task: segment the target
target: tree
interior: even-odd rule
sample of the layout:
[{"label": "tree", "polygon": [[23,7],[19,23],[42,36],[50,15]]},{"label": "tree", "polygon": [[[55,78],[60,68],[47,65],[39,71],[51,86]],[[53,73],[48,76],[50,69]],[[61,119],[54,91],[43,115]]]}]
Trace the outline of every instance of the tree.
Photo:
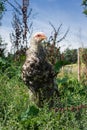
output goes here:
[{"label": "tree", "polygon": [[63,52],[65,63],[66,64],[76,63],[77,61],[77,49],[70,49],[68,48]]},{"label": "tree", "polygon": [[86,15],[87,15],[87,0],[83,0],[82,3],[82,7],[83,5],[84,9],[83,13]]},{"label": "tree", "polygon": [[[15,0],[15,5],[14,5],[8,1],[8,2],[14,10],[14,13],[12,23],[13,31],[10,36],[11,36],[11,40],[12,46],[13,47],[15,56],[18,56],[16,57],[14,57],[18,59],[19,56],[20,59],[20,56],[23,52],[23,55],[28,46],[28,40],[32,32],[32,21],[30,19],[32,18],[30,18],[32,11],[31,7],[30,9],[29,6],[29,0],[23,0],[21,4],[20,4]],[[27,24],[28,22],[28,20],[30,24],[29,25]]]},{"label": "tree", "polygon": [[13,19],[12,23],[13,31],[10,35],[10,37],[12,45],[12,49],[14,53],[14,54],[22,48],[22,33],[23,35],[22,23],[20,22],[20,18],[18,17],[16,13],[13,14]]},{"label": "tree", "polygon": [[0,1],[0,12],[1,14],[4,9],[4,7],[2,1]]},{"label": "tree", "polygon": [[0,21],[3,15],[3,12],[7,11],[6,10],[5,3],[8,1],[6,0],[0,0]]},{"label": "tree", "polygon": [[4,41],[2,39],[1,35],[0,37],[0,57],[4,57],[6,48],[6,46],[8,44],[4,43]]},{"label": "tree", "polygon": [[84,64],[83,76],[85,78],[83,79],[85,84],[87,85],[87,48],[83,48],[82,56],[82,60]]},{"label": "tree", "polygon": [[59,70],[63,64],[63,56],[60,51],[60,47],[58,43],[64,40],[66,37],[69,31],[69,29],[67,29],[65,33],[61,35],[60,36],[62,25],[61,23],[58,27],[56,27],[51,23],[49,23],[52,29],[52,31],[48,41],[45,45],[46,51],[47,49],[47,55],[49,56],[47,56],[49,60],[51,63],[52,64],[54,65],[56,73],[57,72],[59,72]]},{"label": "tree", "polygon": [[[22,29],[23,30],[22,37],[23,41],[22,41],[25,47],[27,48],[28,41],[26,40],[28,40],[28,36],[30,36],[32,32],[32,23],[30,19],[30,18],[32,11],[32,10],[29,5],[29,0],[22,0],[22,3],[20,4],[15,0],[15,5],[13,5],[9,0],[8,2],[14,10],[16,16],[19,20],[18,21],[20,20]],[[29,18],[29,23],[30,23],[28,26],[27,22],[28,24],[28,20]]]},{"label": "tree", "polygon": [[8,0],[0,0],[0,23],[1,25],[1,21],[3,14],[3,13],[5,10],[5,2]]}]

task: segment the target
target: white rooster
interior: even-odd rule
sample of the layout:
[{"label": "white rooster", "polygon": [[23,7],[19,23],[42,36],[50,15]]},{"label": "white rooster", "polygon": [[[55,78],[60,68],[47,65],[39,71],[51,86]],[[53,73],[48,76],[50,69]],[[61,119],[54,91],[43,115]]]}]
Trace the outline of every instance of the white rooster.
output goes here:
[{"label": "white rooster", "polygon": [[22,68],[22,78],[24,82],[25,82],[32,94],[33,99],[34,99],[39,107],[43,106],[44,104],[44,103],[48,102],[50,106],[53,106],[54,102],[53,98],[57,98],[59,96],[58,87],[55,81],[55,72],[52,65],[51,65],[47,59],[46,55],[46,51],[44,47],[42,45],[42,41],[47,38],[46,37],[44,33],[40,32],[36,33],[31,37],[30,43],[30,46],[26,53],[26,60]]}]

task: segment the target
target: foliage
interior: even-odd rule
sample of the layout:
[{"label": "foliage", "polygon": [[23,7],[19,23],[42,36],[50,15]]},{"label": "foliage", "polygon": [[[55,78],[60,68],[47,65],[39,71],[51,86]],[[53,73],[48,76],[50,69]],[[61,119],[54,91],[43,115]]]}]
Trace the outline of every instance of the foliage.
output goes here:
[{"label": "foliage", "polygon": [[[8,0],[0,0],[0,20],[2,19],[3,13],[5,10],[5,2]],[[0,22],[1,25],[1,21]]]},{"label": "foliage", "polygon": [[[44,108],[38,108],[29,100],[28,89],[24,84],[21,79],[21,68],[23,63],[24,57],[20,62],[18,61],[14,61],[13,56],[14,55],[10,55],[9,57],[0,59],[0,129],[3,130],[51,130],[86,130],[87,126],[87,113],[86,108],[76,109],[71,109],[73,106],[78,108],[79,104],[87,105],[87,89],[85,85],[83,85],[77,81],[78,80],[73,77],[68,77],[66,73],[63,77],[58,77],[57,81],[60,93],[60,105],[56,108],[52,108],[50,111],[47,105],[44,106]],[[68,107],[69,109],[65,109]]]},{"label": "foliage", "polygon": [[67,48],[64,52],[61,53],[60,51],[60,47],[56,47],[56,46],[52,44],[52,45],[49,43],[45,43],[45,47],[47,51],[47,56],[52,65],[54,65],[54,68],[56,72],[60,72],[58,71],[60,70],[62,66],[72,64],[77,63],[77,49],[71,49]]},{"label": "foliage", "polygon": [[83,12],[86,16],[87,14],[87,0],[83,0],[82,2],[82,6],[84,6],[84,11]]},{"label": "foliage", "polygon": [[11,41],[12,45],[12,49],[14,52],[14,53],[22,48],[23,44],[22,46],[22,35],[23,35],[22,22],[21,24],[19,17],[15,14],[17,13],[14,13],[13,18],[12,24],[13,30],[12,34],[10,36]]},{"label": "foliage", "polygon": [[86,67],[87,65],[87,48],[84,48],[82,54],[82,60]]},{"label": "foliage", "polygon": [[56,72],[59,72],[59,70],[64,64],[64,56],[65,55],[61,54],[60,50],[60,46],[59,45],[58,46],[59,42],[63,41],[66,37],[69,31],[69,30],[68,28],[64,34],[62,32],[62,35],[59,34],[61,34],[62,24],[61,24],[57,27],[55,27],[51,22],[49,23],[52,29],[52,31],[49,38],[47,42],[44,42],[44,46],[47,52],[47,57],[50,63],[53,65]]},{"label": "foliage", "polygon": [[77,61],[77,49],[71,49],[67,48],[63,53],[65,62],[65,64],[70,64],[78,62]]},{"label": "foliage", "polygon": [[3,10],[4,12],[4,8],[3,1],[0,1],[0,12],[1,14]]},{"label": "foliage", "polygon": [[[31,1],[27,0],[29,1],[24,1],[24,0],[20,3],[14,0],[14,4],[15,2],[14,6],[9,0],[8,2],[10,6],[14,9],[14,12],[12,22],[12,26],[13,30],[11,34],[10,35],[10,36],[12,47],[13,52],[16,54],[16,52],[24,48],[26,48],[27,50],[28,44],[28,40],[31,34],[32,30],[32,26],[31,17],[32,9],[29,8],[30,4],[28,3]],[[29,25],[27,24],[29,21]],[[20,57],[20,54],[19,55]]]},{"label": "foliage", "polygon": [[87,85],[87,48],[84,48],[82,52],[82,61],[84,64],[83,76],[83,80],[86,85]]},{"label": "foliage", "polygon": [[60,47],[56,47],[55,45],[50,43],[51,42],[44,42],[44,46],[46,50],[47,54],[48,61],[54,66],[54,69],[56,73],[59,73],[59,71],[63,65],[67,64],[66,63],[64,59],[64,54],[60,52]]},{"label": "foliage", "polygon": [[0,57],[4,57],[5,55],[6,45],[8,44],[4,43],[4,41],[2,39],[1,35],[0,37]]}]

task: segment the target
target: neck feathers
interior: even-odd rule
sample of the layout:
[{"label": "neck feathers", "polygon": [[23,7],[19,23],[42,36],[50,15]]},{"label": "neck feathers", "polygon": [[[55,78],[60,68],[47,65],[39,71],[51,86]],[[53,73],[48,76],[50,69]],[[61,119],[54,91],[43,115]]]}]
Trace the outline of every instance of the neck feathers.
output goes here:
[{"label": "neck feathers", "polygon": [[30,45],[30,49],[33,51],[38,52],[41,47],[42,49],[42,47],[41,43],[36,42],[35,40],[31,39]]}]

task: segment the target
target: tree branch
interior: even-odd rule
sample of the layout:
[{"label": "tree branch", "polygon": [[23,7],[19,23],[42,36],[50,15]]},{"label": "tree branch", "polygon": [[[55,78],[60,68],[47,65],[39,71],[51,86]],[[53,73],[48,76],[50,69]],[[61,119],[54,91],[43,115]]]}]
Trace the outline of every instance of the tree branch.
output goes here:
[{"label": "tree branch", "polygon": [[58,43],[62,41],[64,38],[65,40],[65,38],[67,35],[69,31],[69,28],[61,39],[60,37],[60,39],[56,42]]}]

